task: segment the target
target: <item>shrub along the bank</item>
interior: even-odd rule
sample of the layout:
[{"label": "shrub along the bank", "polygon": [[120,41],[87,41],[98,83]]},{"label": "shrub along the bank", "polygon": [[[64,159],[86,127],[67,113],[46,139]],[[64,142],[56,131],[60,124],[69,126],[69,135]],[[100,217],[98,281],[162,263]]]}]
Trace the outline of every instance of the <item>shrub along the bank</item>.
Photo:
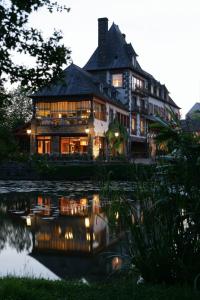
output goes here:
[{"label": "shrub along the bank", "polygon": [[106,179],[113,180],[124,180],[128,181],[132,180],[133,181],[138,180],[138,178],[143,178],[147,177],[152,176],[152,173],[155,166],[137,165],[132,164],[128,163],[119,163],[121,162],[113,163],[79,163],[77,162],[72,164],[60,165],[54,164],[44,161],[38,161],[33,165],[38,174],[39,178],[43,179],[52,180],[101,180],[105,181]]},{"label": "shrub along the bank", "polygon": [[134,187],[134,192],[132,196],[133,201],[129,200],[123,191],[112,191],[108,184],[107,195],[113,204],[113,210],[117,211],[122,220],[126,225],[129,232],[128,240],[130,256],[132,263],[146,282],[174,284],[179,283],[183,284],[187,283],[193,286],[197,289],[200,289],[200,179],[200,138],[195,135],[183,132],[173,123],[171,127],[165,126],[158,136],[162,142],[166,142],[166,147],[173,150],[170,161],[163,161],[162,164],[148,168],[135,169],[137,174]]},{"label": "shrub along the bank", "polygon": [[173,286],[169,287],[160,285],[153,286],[149,285],[140,285],[138,286],[133,283],[131,279],[126,280],[124,279],[114,281],[108,284],[92,284],[88,286],[78,283],[73,283],[62,281],[54,281],[27,279],[21,279],[8,278],[4,279],[0,279],[0,299],[5,300],[69,300],[103,300],[109,300],[113,299],[118,300],[128,300],[132,299],[137,300],[189,300],[200,300],[200,293],[192,291],[189,287]]}]

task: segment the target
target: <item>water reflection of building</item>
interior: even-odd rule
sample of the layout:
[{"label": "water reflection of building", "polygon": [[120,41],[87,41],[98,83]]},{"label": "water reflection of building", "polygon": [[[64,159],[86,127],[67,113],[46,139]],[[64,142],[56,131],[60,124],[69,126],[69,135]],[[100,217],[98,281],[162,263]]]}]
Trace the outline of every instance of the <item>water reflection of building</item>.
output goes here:
[{"label": "water reflection of building", "polygon": [[27,226],[30,226],[33,236],[33,251],[52,252],[56,251],[67,252],[72,252],[95,253],[108,246],[110,241],[109,236],[108,224],[106,216],[102,211],[100,207],[99,195],[94,195],[91,204],[87,198],[73,199],[63,196],[58,199],[58,206],[53,206],[51,198],[39,195],[37,199],[37,205],[32,209],[32,213],[26,217]]},{"label": "water reflection of building", "polygon": [[[114,251],[114,253],[120,253],[122,247],[116,243],[110,247],[100,255],[91,255],[89,254],[97,253],[111,245],[116,235],[111,234],[112,230],[108,230],[108,224],[106,214],[100,206],[100,201],[98,195],[79,197],[74,198],[65,196],[59,197],[55,196],[30,194],[30,196],[17,194],[14,199],[12,195],[8,195],[3,207],[3,211],[8,213],[9,219],[12,219],[17,231],[13,229],[7,228],[7,232],[4,227],[2,232],[6,232],[5,236],[10,234],[13,242],[15,236],[15,246],[20,253],[23,245],[28,250],[28,254],[54,273],[61,278],[75,279],[84,277],[93,279],[105,278],[106,275],[114,270],[118,270],[121,266],[121,259],[112,255],[112,259],[105,257],[107,251]],[[25,242],[24,231],[27,232],[29,239]],[[19,230],[16,226],[20,223]],[[18,230],[21,235],[17,234]]]}]

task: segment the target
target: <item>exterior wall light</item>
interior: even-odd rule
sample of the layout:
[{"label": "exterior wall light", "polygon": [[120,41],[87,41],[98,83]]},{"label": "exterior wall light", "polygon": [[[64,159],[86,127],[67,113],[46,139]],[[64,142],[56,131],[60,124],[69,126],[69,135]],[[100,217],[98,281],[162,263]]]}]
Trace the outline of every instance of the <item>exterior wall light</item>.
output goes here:
[{"label": "exterior wall light", "polygon": [[26,217],[26,222],[27,226],[31,226],[31,217],[29,216]]},{"label": "exterior wall light", "polygon": [[89,128],[86,128],[85,130],[86,134],[89,134],[89,130],[90,132]]},{"label": "exterior wall light", "polygon": [[31,129],[27,129],[26,131],[29,136],[31,133]]},{"label": "exterior wall light", "polygon": [[116,132],[114,133],[115,137],[119,137],[119,132]]}]

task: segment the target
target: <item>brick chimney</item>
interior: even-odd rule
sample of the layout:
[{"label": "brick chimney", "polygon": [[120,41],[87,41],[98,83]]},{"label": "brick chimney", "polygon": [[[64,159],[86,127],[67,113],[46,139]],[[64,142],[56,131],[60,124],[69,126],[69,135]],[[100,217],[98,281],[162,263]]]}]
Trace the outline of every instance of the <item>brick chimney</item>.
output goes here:
[{"label": "brick chimney", "polygon": [[106,61],[106,37],[108,30],[108,19],[106,18],[99,18],[98,21],[98,62],[99,66],[104,65],[105,65]]}]

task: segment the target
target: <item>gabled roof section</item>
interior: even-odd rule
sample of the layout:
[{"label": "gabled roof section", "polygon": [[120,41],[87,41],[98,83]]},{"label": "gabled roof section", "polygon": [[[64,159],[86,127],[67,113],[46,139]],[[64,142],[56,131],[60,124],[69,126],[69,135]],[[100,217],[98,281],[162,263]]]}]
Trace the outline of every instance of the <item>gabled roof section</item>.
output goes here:
[{"label": "gabled roof section", "polygon": [[108,69],[129,68],[133,69],[134,68],[138,69],[138,71],[142,71],[142,70],[137,62],[135,66],[133,64],[132,57],[136,57],[137,55],[132,45],[127,43],[124,36],[117,25],[113,23],[111,27],[108,31],[106,35],[106,59],[104,64],[103,65],[99,63],[99,46],[94,52],[89,60],[84,67],[84,69],[88,71]]},{"label": "gabled roof section", "polygon": [[58,81],[49,85],[48,85],[41,89],[33,95],[32,96],[33,98],[40,97],[48,97],[75,95],[90,94],[95,93],[99,93],[99,90],[97,82],[94,79],[90,74],[74,64],[71,64],[70,66],[66,68],[63,72],[63,78],[62,78]]},{"label": "gabled roof section", "polygon": [[[111,95],[113,94],[117,95],[118,92],[111,86],[107,84],[103,84],[99,81],[97,77],[92,76],[91,74],[74,64],[69,65],[63,72],[63,78],[56,82],[44,87],[37,92],[32,95],[31,94],[31,98],[37,99],[38,98],[52,98],[76,96],[94,95],[114,104],[126,110],[126,109],[118,99]],[[109,88],[111,92],[110,96],[104,91],[108,91]]]},{"label": "gabled roof section", "polygon": [[182,109],[173,101],[173,99],[169,96],[167,103],[171,106],[172,106],[178,109]]}]

